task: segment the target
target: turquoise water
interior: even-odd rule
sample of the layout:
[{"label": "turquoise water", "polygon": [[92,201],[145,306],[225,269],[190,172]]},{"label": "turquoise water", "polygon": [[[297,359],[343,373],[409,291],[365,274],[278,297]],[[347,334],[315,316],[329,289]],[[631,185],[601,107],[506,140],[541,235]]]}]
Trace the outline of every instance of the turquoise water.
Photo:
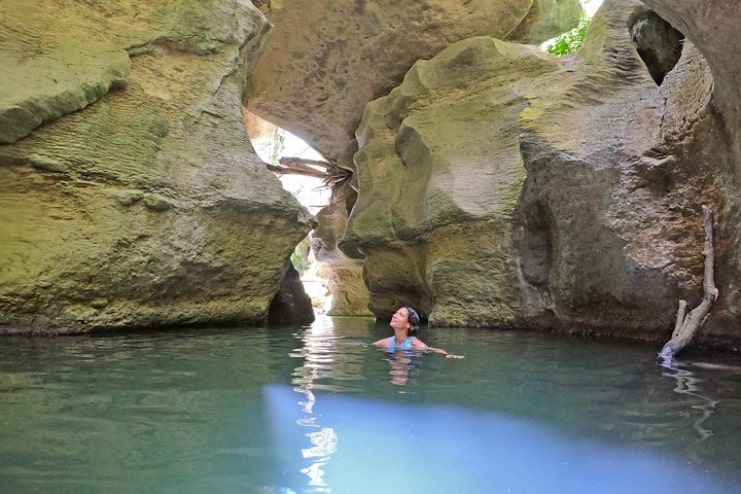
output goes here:
[{"label": "turquoise water", "polygon": [[662,368],[654,359],[657,348],[529,333],[471,329],[423,328],[421,337],[429,344],[467,355],[464,360],[448,360],[437,354],[390,356],[368,344],[391,333],[388,326],[364,319],[320,318],[311,328],[193,330],[105,337],[7,338],[0,340],[0,493],[333,493],[338,494],[391,493],[741,493],[741,363],[688,357],[674,368]]}]

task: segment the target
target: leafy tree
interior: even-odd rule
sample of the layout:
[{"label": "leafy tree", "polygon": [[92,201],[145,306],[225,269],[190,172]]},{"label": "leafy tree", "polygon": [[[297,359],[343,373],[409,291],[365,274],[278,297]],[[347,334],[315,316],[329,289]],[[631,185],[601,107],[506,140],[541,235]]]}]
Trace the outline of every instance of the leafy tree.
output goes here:
[{"label": "leafy tree", "polygon": [[573,53],[582,46],[586,32],[590,23],[591,19],[585,16],[582,16],[579,25],[575,28],[556,37],[546,46],[546,51],[551,54],[557,56],[565,56]]}]

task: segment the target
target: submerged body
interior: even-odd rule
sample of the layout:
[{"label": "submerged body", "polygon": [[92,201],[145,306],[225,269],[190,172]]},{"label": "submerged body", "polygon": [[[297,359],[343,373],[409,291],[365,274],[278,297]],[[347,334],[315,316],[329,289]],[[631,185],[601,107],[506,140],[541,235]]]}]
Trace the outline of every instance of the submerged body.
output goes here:
[{"label": "submerged body", "polygon": [[395,337],[389,338],[388,345],[388,349],[391,353],[397,350],[413,350],[413,345],[417,338],[413,336],[409,336],[407,339],[397,344]]},{"label": "submerged body", "polygon": [[400,307],[393,315],[390,322],[390,326],[394,329],[394,336],[387,337],[379,340],[374,343],[377,346],[388,349],[389,351],[402,350],[411,350],[428,351],[445,355],[446,358],[463,358],[463,356],[451,354],[445,350],[440,348],[430,347],[419,338],[411,334],[416,332],[419,325],[419,316],[413,308],[409,307]]}]

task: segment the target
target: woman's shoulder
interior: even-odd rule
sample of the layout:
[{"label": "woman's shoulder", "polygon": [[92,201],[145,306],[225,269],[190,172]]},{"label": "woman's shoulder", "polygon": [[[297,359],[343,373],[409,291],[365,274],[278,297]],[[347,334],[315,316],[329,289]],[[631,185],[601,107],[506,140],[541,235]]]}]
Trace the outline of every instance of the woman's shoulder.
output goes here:
[{"label": "woman's shoulder", "polygon": [[414,336],[410,336],[411,344],[413,348],[422,349],[428,348],[427,347],[427,345],[419,338]]}]

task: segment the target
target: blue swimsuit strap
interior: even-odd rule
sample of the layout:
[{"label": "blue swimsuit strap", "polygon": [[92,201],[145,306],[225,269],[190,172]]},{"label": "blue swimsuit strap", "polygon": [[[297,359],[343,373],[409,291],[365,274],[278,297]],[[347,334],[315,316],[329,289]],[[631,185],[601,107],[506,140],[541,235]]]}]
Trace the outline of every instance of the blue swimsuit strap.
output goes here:
[{"label": "blue swimsuit strap", "polygon": [[[413,336],[409,336],[406,340],[399,345],[399,349],[407,350],[412,348],[412,344],[417,338]],[[395,337],[391,337],[389,341],[388,347],[389,351],[395,351],[396,349]]]}]

